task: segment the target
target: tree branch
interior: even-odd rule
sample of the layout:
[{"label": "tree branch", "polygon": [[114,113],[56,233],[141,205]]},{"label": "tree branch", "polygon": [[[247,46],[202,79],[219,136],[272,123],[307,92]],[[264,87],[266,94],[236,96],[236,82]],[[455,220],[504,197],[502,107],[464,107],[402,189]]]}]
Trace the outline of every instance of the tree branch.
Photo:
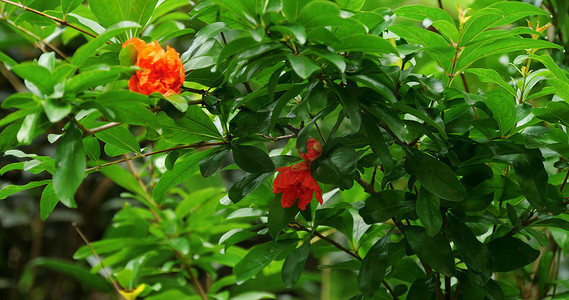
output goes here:
[{"label": "tree branch", "polygon": [[98,36],[96,35],[76,26],[72,24],[65,20],[49,15],[45,13],[23,5],[19,3],[17,3],[7,0],[0,0],[0,2],[3,2],[10,5],[18,7],[27,11],[47,18],[55,22],[59,25],[69,27],[95,38]]},{"label": "tree branch", "polygon": [[141,154],[134,156],[114,161],[107,163],[94,167],[86,169],[86,172],[95,171],[107,166],[116,164],[120,163],[139,158],[143,158],[149,156],[158,154],[175,150],[193,148],[197,148],[222,145],[226,144],[226,142],[213,142],[209,143],[199,143],[182,146],[174,147],[157,151]]}]

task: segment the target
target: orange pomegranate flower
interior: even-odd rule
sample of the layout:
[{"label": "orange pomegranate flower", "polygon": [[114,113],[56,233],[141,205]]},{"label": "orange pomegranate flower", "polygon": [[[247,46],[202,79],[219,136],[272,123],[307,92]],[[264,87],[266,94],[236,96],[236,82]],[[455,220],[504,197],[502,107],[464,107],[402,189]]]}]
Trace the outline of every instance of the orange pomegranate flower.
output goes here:
[{"label": "orange pomegranate flower", "polygon": [[311,201],[314,193],[319,203],[323,204],[322,191],[315,179],[311,176],[310,169],[310,161],[304,161],[287,167],[278,168],[277,171],[280,172],[275,179],[273,193],[282,193],[281,202],[282,207],[288,208],[293,206],[298,198],[298,207],[303,211]]},{"label": "orange pomegranate flower", "polygon": [[307,153],[302,153],[298,151],[299,156],[304,160],[307,161],[313,161],[320,157],[322,150],[321,143],[316,140],[312,138],[309,138],[307,142]]},{"label": "orange pomegranate flower", "polygon": [[137,70],[133,76],[129,79],[129,90],[147,95],[157,91],[165,96],[175,94],[180,94],[180,88],[184,82],[185,76],[182,62],[178,53],[172,48],[168,46],[166,52],[155,40],[151,43],[147,43],[140,39],[136,38],[132,38],[123,44],[123,48],[130,44],[134,45],[138,52],[135,65],[141,68],[141,70]]}]

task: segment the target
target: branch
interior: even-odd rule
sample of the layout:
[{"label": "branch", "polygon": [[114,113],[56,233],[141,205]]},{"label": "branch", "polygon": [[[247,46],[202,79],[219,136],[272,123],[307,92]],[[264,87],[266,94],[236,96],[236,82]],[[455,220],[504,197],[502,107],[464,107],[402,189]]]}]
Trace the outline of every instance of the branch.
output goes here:
[{"label": "branch", "polygon": [[182,261],[182,268],[188,273],[191,278],[192,282],[198,291],[199,295],[200,295],[201,299],[206,300],[208,299],[207,295],[203,287],[199,281],[197,279],[193,273],[190,266],[187,263],[185,259],[183,254],[177,250],[175,250],[177,258]]},{"label": "branch", "polygon": [[[352,250],[346,248],[335,241],[323,235],[317,231],[312,231],[308,228],[302,225],[295,221],[287,225],[296,230],[301,230],[309,233],[325,241],[360,261],[364,261],[358,253]],[[384,279],[382,282],[386,288],[393,297],[394,300],[398,300],[398,297],[394,293],[392,289],[388,283]]]},{"label": "branch", "polygon": [[108,272],[106,268],[104,267],[103,262],[101,258],[97,253],[90,242],[79,228],[77,225],[77,223],[73,222],[72,225],[75,229],[84,242],[90,249],[99,262],[101,266],[101,268],[107,277],[110,281],[116,291],[119,292],[121,291],[121,287],[118,284]]},{"label": "branch", "polygon": [[143,158],[149,156],[157,154],[181,149],[196,148],[211,146],[225,145],[227,142],[213,142],[209,143],[199,143],[182,146],[175,147],[161,150],[147,153],[141,154],[135,156],[122,159],[103,164],[98,166],[86,169],[86,172],[95,171],[107,166],[116,164],[128,161],[139,158]]},{"label": "branch", "polygon": [[70,23],[65,20],[52,16],[40,11],[25,6],[19,3],[17,3],[7,0],[0,0],[0,2],[3,2],[10,5],[18,7],[25,10],[36,14],[47,18],[57,23],[62,26],[66,26],[74,29],[95,38],[98,36],[96,35],[76,26]]}]

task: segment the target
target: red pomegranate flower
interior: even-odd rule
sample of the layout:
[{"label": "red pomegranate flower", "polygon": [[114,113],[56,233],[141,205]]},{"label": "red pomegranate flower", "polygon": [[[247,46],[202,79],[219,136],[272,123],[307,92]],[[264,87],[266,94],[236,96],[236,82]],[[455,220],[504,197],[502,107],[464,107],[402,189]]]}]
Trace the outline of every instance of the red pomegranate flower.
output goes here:
[{"label": "red pomegranate flower", "polygon": [[135,65],[141,68],[141,70],[137,70],[133,76],[129,79],[129,90],[147,95],[157,91],[165,96],[175,94],[180,94],[180,88],[184,82],[185,76],[182,62],[178,53],[172,48],[168,46],[166,51],[155,41],[151,43],[147,43],[140,39],[136,38],[132,38],[123,44],[123,48],[130,44],[134,45],[138,53]]},{"label": "red pomegranate flower", "polygon": [[309,138],[307,142],[307,153],[302,153],[298,151],[299,156],[304,160],[307,161],[313,161],[320,157],[322,150],[321,143],[316,140],[312,138]]},{"label": "red pomegranate flower", "polygon": [[280,172],[275,179],[273,193],[282,193],[281,203],[282,207],[288,208],[293,206],[297,199],[299,199],[297,205],[303,211],[311,201],[314,193],[319,203],[323,204],[322,191],[314,178],[310,175],[310,162],[304,161],[291,166],[278,168],[277,171]]}]

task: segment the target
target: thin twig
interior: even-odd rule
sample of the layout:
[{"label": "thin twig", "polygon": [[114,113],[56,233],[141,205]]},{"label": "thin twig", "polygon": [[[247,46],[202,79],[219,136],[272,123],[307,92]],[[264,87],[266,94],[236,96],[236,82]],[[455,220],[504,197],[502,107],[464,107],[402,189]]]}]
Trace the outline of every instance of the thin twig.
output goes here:
[{"label": "thin twig", "polygon": [[104,267],[103,262],[101,258],[97,253],[90,242],[79,228],[77,225],[77,223],[73,222],[72,225],[75,229],[84,242],[90,249],[99,262],[103,271],[117,292],[121,292],[121,288],[118,284],[111,276],[108,272],[106,268]]},{"label": "thin twig", "polygon": [[563,181],[560,187],[560,191],[563,192],[564,188],[565,184],[566,186],[567,181],[569,178],[569,169],[568,169]]},{"label": "thin twig", "polygon": [[207,300],[208,298],[206,293],[203,287],[199,281],[197,279],[193,273],[190,266],[188,265],[186,260],[183,254],[177,250],[175,250],[177,258],[181,260],[182,266],[183,269],[189,274],[192,281],[192,282],[198,291],[198,292],[203,300]]},{"label": "thin twig", "polygon": [[128,160],[129,157],[127,154],[122,154],[123,158],[127,160],[125,161],[129,170],[136,180],[137,180],[144,191],[146,193],[148,193],[148,190],[145,184],[140,177],[131,160]]},{"label": "thin twig", "polygon": [[84,131],[84,136],[92,135],[99,132],[112,128],[118,126],[122,125],[124,123],[116,122],[112,122],[92,129],[87,129],[87,131]]},{"label": "thin twig", "polygon": [[335,241],[323,235],[317,231],[312,231],[308,228],[295,221],[294,221],[290,224],[288,224],[288,226],[296,230],[301,230],[309,233],[329,243],[330,244],[346,253],[360,261],[364,260],[355,252],[351,250],[346,248]]},{"label": "thin twig", "polygon": [[199,143],[182,146],[174,147],[157,151],[141,154],[127,158],[114,161],[107,163],[94,167],[86,169],[86,172],[98,170],[104,167],[124,162],[135,159],[142,158],[149,156],[180,149],[196,148],[223,145],[227,142],[212,142],[210,143]]},{"label": "thin twig", "polygon": [[96,35],[76,26],[70,23],[65,20],[52,16],[40,11],[34,9],[23,5],[19,3],[17,3],[7,0],[0,0],[0,2],[3,2],[10,5],[18,7],[25,10],[33,13],[47,18],[59,24],[59,25],[69,27],[88,35],[95,38],[98,36]]}]

